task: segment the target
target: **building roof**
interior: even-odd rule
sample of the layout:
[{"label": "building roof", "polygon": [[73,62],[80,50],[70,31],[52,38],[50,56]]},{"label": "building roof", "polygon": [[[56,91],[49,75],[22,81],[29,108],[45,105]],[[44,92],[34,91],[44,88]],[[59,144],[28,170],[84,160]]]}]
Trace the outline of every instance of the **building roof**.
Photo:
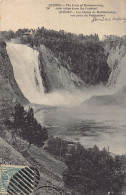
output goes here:
[{"label": "building roof", "polygon": [[26,33],[23,33],[23,35],[30,35],[32,33],[28,32],[24,32]]}]

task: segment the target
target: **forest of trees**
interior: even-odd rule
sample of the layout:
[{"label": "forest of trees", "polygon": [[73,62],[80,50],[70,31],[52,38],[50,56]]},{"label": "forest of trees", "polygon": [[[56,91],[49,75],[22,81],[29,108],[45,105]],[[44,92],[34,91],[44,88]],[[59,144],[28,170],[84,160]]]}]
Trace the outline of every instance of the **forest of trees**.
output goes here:
[{"label": "forest of trees", "polygon": [[48,138],[48,134],[46,128],[41,126],[37,121],[35,117],[34,118],[34,113],[33,109],[29,107],[28,111],[27,112],[21,104],[16,104],[14,108],[14,112],[12,114],[11,118],[7,118],[4,122],[4,123],[8,128],[11,132],[12,134],[12,138],[15,138],[16,140],[16,136],[18,136],[25,140],[29,143],[29,148],[31,144],[32,144],[36,145],[40,147],[44,145],[44,143]]},{"label": "forest of trees", "polygon": [[[70,143],[66,141],[59,138],[50,137],[46,149],[49,153],[58,158],[66,163],[67,168],[64,172],[63,177],[64,183],[67,188],[71,190],[72,195],[76,195],[78,192],[78,195],[107,195],[109,191],[111,195],[121,195],[123,191],[126,191],[126,156],[118,156],[112,157],[110,153],[104,149],[100,151],[97,146],[87,149],[79,144],[72,146],[70,151],[68,151],[68,147]],[[34,46],[38,47],[43,44],[54,52],[55,56],[61,61],[63,66],[67,68],[66,64],[69,64],[70,70],[78,75],[85,83],[89,84],[93,84],[106,83],[109,77],[111,70],[107,63],[107,56],[105,55],[104,48],[106,44],[110,48],[115,47],[122,44],[126,46],[126,36],[122,37],[114,36],[106,36],[104,41],[100,41],[97,34],[93,35],[85,36],[82,34],[78,35],[70,33],[67,33],[62,30],[60,31],[48,30],[43,27],[42,28],[38,28],[34,36],[30,36],[26,39],[23,38],[23,33],[31,30],[27,29],[19,29],[15,32],[11,31],[7,31],[1,32],[1,34],[5,40],[9,40],[20,37],[21,43],[28,44],[32,47]],[[32,143],[40,147],[44,145],[45,142],[48,138],[48,134],[46,128],[41,126],[37,121],[34,115],[34,112],[32,108],[29,108],[27,112],[21,104],[17,104],[14,108],[14,112],[12,113],[11,117],[5,120],[4,123],[8,128],[9,131],[11,131],[12,137],[16,139],[16,136],[18,136],[25,140],[29,143],[29,148]]]},{"label": "forest of trees", "polygon": [[61,60],[63,66],[67,67],[66,64],[69,64],[70,70],[79,76],[85,83],[90,84],[98,84],[101,82],[105,83],[108,79],[110,74],[110,69],[107,63],[107,56],[105,56],[103,44],[99,39],[98,35],[97,34],[93,35],[85,36],[83,34],[77,35],[71,33],[67,33],[63,31],[46,30],[43,26],[43,28],[37,30],[37,31],[34,37],[34,45],[36,46],[40,46],[38,45],[43,44],[54,52],[57,57]]},{"label": "forest of trees", "polygon": [[[12,30],[8,31],[1,32],[2,36],[7,40],[11,40],[13,38],[19,38],[20,36],[20,40],[22,44],[27,44],[32,47],[35,45],[37,49],[41,44],[43,44],[51,50],[62,63],[62,66],[69,67],[69,71],[71,71],[78,75],[86,84],[98,84],[102,82],[105,85],[108,80],[109,76],[111,72],[111,70],[107,63],[107,56],[105,53],[104,48],[107,44],[110,50],[112,47],[116,47],[117,45],[121,46],[122,44],[126,46],[126,36],[120,37],[113,35],[108,36],[104,36],[104,41],[100,41],[98,35],[96,34],[92,35],[85,35],[81,34],[77,35],[72,33],[66,33],[66,32],[62,30],[58,31],[52,30],[47,30],[46,28],[42,27],[43,28],[38,28],[36,31],[32,29],[19,29],[15,32],[11,31]],[[26,32],[30,32],[32,30],[34,33],[34,35],[25,37],[22,35]]]},{"label": "forest of trees", "polygon": [[113,157],[112,156],[109,152],[105,149],[100,150],[97,146],[88,149],[77,143],[70,142],[59,138],[50,137],[45,148],[50,154],[59,159],[63,161],[67,165],[67,169],[64,171],[63,175],[63,179],[65,186],[66,187],[71,191],[71,195],[108,195],[109,191],[111,193],[109,195],[122,195],[122,194],[126,189],[126,156],[121,156],[117,155]]},{"label": "forest of trees", "polygon": [[126,191],[126,156],[122,156],[116,155],[114,157],[105,149],[100,150],[96,145],[92,148],[85,148],[78,143],[74,143],[58,138],[51,137],[48,139],[48,136],[46,128],[41,126],[34,117],[34,113],[33,109],[29,107],[27,112],[21,104],[16,104],[14,108],[14,112],[12,114],[10,118],[5,120],[4,123],[8,128],[8,129],[12,134],[12,138],[16,138],[18,136],[25,140],[29,143],[29,148],[31,144],[33,144],[39,147],[43,146],[46,140],[48,140],[46,144],[45,149],[52,155],[65,163],[67,167],[63,174],[63,179],[65,187],[71,191],[71,195],[108,195],[108,192],[110,192],[109,195],[122,195],[123,192]]},{"label": "forest of trees", "polygon": [[72,191],[72,195],[108,195],[108,191],[110,195],[122,195],[123,193],[126,189],[126,156],[118,156],[112,157],[105,149],[101,150],[96,146],[92,148],[86,149],[82,146],[79,143],[77,147],[73,147],[71,151],[71,155],[67,156],[65,162],[67,166],[67,168],[65,172],[64,171],[63,179],[66,186],[67,187]]},{"label": "forest of trees", "polygon": [[18,29],[15,33],[11,31],[5,32],[7,39],[20,37],[20,39],[21,43],[30,45],[31,47],[35,46],[38,47],[42,44],[43,44],[50,49],[51,49],[57,58],[62,61],[62,66],[69,67],[70,67],[69,71],[71,71],[78,75],[85,83],[90,84],[98,84],[101,82],[105,84],[108,80],[111,71],[110,68],[107,63],[107,57],[104,52],[104,46],[103,42],[100,41],[98,36],[97,34],[86,36],[82,34],[77,35],[72,33],[66,33],[66,32],[62,30],[58,31],[52,30],[48,30],[43,27],[42,28],[38,28],[35,33],[34,36],[31,36],[23,37],[23,33],[31,31],[28,29]]}]

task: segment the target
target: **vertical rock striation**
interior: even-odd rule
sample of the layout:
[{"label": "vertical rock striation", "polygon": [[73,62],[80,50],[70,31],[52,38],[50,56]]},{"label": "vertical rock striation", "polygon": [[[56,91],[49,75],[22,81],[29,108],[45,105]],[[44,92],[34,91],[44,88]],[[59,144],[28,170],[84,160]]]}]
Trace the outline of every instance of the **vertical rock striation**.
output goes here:
[{"label": "vertical rock striation", "polygon": [[108,87],[113,88],[121,89],[122,87],[126,85],[126,47],[123,45],[119,46],[118,44],[114,49],[114,47],[109,50],[108,49],[106,46],[106,50],[108,53],[108,58],[107,62],[111,69],[111,73],[108,81]]},{"label": "vertical rock striation", "polygon": [[56,58],[52,51],[47,48],[43,45],[41,45],[39,49],[39,67],[43,81],[44,89],[45,87],[45,92],[48,92],[58,90],[69,90],[69,91],[74,89],[84,87],[85,85],[85,83],[75,74],[66,68],[62,66],[63,61],[62,63],[58,58]]}]

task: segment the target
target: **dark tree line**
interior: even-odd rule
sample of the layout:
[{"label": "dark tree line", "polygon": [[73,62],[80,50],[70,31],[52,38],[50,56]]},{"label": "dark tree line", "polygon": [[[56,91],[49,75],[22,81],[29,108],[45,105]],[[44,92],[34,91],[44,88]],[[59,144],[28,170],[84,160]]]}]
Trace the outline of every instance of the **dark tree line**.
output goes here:
[{"label": "dark tree line", "polygon": [[63,161],[64,161],[68,168],[64,171],[63,176],[63,180],[66,188],[70,190],[72,195],[108,195],[108,191],[110,195],[122,195],[126,190],[126,156],[121,156],[117,155],[113,157],[111,155],[106,149],[100,150],[96,145],[92,148],[87,149],[82,146],[82,145],[71,142],[58,138],[50,137],[48,140],[47,145],[45,149],[51,154],[55,157]]},{"label": "dark tree line", "polygon": [[52,30],[48,30],[43,27],[37,29],[34,35],[34,37],[32,36],[27,36],[27,38],[23,36],[23,33],[28,32],[32,29],[19,29],[14,33],[13,31],[13,33],[9,31],[4,34],[9,34],[9,37],[13,38],[17,38],[20,37],[20,40],[22,44],[27,44],[31,46],[32,48],[35,44],[35,46],[38,47],[42,44],[43,44],[54,52],[54,53],[61,61],[63,66],[67,67],[66,68],[70,67],[69,71],[71,71],[78,75],[85,83],[90,84],[99,84],[100,82],[105,83],[107,82],[111,71],[107,63],[107,56],[105,55],[104,48],[104,43],[100,41],[98,36],[97,34],[86,36],[82,34],[77,35],[72,33],[66,33],[66,32],[62,30],[58,31]]},{"label": "dark tree line", "polygon": [[34,118],[34,113],[33,109],[29,107],[28,111],[27,112],[21,104],[16,104],[14,108],[14,112],[12,114],[11,118],[6,119],[4,122],[4,123],[12,133],[12,138],[16,138],[16,136],[20,136],[23,139],[28,141],[29,145],[29,148],[31,144],[33,144],[39,146],[43,146],[45,141],[48,139],[48,134],[46,128],[41,126],[37,121],[35,117]]},{"label": "dark tree line", "polygon": [[0,39],[4,40],[5,41],[12,40],[10,39],[14,38],[14,34],[16,34],[11,30],[7,31],[0,31]]},{"label": "dark tree line", "polygon": [[66,186],[67,187],[72,190],[72,195],[74,195],[78,193],[78,195],[107,195],[109,191],[110,195],[121,195],[125,190],[126,192],[126,157],[124,156],[118,156],[112,157],[105,149],[101,150],[96,146],[92,148],[86,149],[82,146],[78,144],[77,147],[73,147],[71,151],[71,155],[67,156],[66,161],[67,168],[65,172],[64,171],[63,179]]},{"label": "dark tree line", "polygon": [[43,44],[54,52],[57,57],[59,57],[63,63],[61,64],[66,67],[67,62],[72,72],[76,73],[82,80],[88,84],[97,84],[101,82],[105,83],[108,79],[110,74],[110,69],[107,63],[107,56],[105,56],[103,44],[99,39],[98,35],[97,34],[93,35],[85,36],[83,34],[77,35],[70,33],[66,33],[63,31],[46,30],[43,26],[41,29],[38,29],[35,35],[34,40],[34,45],[36,46],[40,46],[38,45]]}]

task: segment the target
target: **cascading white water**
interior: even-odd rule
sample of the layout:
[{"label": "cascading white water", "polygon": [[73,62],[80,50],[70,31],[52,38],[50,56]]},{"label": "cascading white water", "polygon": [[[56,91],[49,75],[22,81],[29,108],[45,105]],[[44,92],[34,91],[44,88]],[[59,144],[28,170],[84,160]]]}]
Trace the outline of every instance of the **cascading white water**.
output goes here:
[{"label": "cascading white water", "polygon": [[71,91],[73,92],[65,91],[61,91],[61,90],[53,92],[48,94],[44,94],[44,88],[42,82],[42,77],[41,79],[38,63],[38,51],[34,50],[26,45],[10,43],[7,43],[7,52],[11,61],[13,68],[14,72],[14,76],[20,89],[26,98],[32,103],[42,104],[51,105],[68,105],[70,106],[78,104],[91,97],[91,94],[77,90]]},{"label": "cascading white water", "polygon": [[35,103],[42,103],[42,101],[44,94],[44,88],[42,84],[42,80],[40,74],[38,64],[38,51],[34,50],[26,45],[9,43],[7,45],[7,52],[10,58],[11,62],[13,66],[14,74],[16,80],[21,90],[25,96],[30,102]]},{"label": "cascading white water", "polygon": [[[40,73],[38,63],[38,51],[34,50],[26,45],[10,43],[7,43],[7,52],[11,61],[13,68],[14,72],[14,76],[17,82],[19,87],[26,98],[32,103],[51,105],[66,105],[71,106],[79,104],[90,98],[93,95],[104,95],[113,94],[115,90],[113,91],[108,88],[106,88],[102,86],[97,87],[93,89],[91,87],[88,91],[88,89],[84,88],[84,90],[80,90],[74,89],[71,93],[68,89],[67,91],[59,90],[49,94],[45,94],[44,92],[44,88],[42,83],[42,79]],[[123,83],[121,79],[125,77],[124,72],[126,72],[121,70],[120,76],[118,79],[118,83]],[[69,78],[65,78],[66,75],[63,74],[64,76],[63,81]],[[122,64],[124,64],[124,61],[122,61]],[[69,77],[72,75],[67,75]],[[126,70],[125,67],[124,65],[124,69]]]},{"label": "cascading white water", "polygon": [[[110,145],[111,152],[120,154],[125,153],[126,149],[125,144],[125,115],[126,111],[121,108],[117,113],[117,107],[106,106],[106,102],[110,100],[105,100],[105,106],[89,105],[81,104],[80,106],[73,108],[60,107],[56,109],[51,109],[47,112],[44,110],[40,110],[36,112],[36,117],[41,124],[49,126],[53,128],[54,135],[72,141],[78,141],[86,147],[92,146],[95,144],[102,148]],[[75,105],[83,102],[84,100],[88,99],[93,95],[100,95],[113,94],[112,90],[101,85],[101,87],[95,87],[88,89],[84,88],[84,90],[76,90],[71,93],[62,91],[57,91],[53,93],[48,94],[44,94],[44,89],[42,83],[42,79],[39,72],[38,61],[38,52],[30,48],[26,45],[8,43],[7,46],[7,50],[13,67],[14,73],[15,78],[23,94],[27,97],[29,101],[36,103],[52,105]],[[119,66],[119,74],[116,74],[113,67],[113,74],[111,74],[110,85],[116,81],[116,86],[120,87],[122,83],[125,84],[126,66],[126,56],[121,60]],[[93,131],[85,131],[85,137],[82,130],[86,130],[87,124],[89,127],[93,127]],[[110,56],[112,61],[112,65],[114,65],[115,60]],[[33,108],[37,110],[36,105]],[[65,79],[65,73],[63,79]]]}]

